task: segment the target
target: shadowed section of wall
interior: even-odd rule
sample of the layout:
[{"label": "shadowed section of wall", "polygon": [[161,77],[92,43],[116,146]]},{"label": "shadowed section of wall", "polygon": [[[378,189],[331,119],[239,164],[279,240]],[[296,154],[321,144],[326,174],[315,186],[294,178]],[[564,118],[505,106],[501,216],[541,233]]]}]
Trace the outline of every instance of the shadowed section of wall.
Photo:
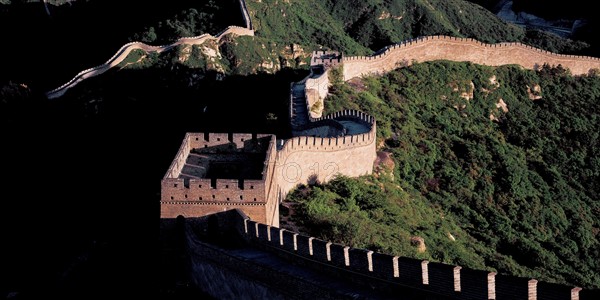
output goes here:
[{"label": "shadowed section of wall", "polygon": [[453,271],[456,266],[432,262],[427,263],[428,275],[429,289],[436,291],[444,291],[444,293],[450,296],[456,296],[456,292],[454,288],[454,280]]},{"label": "shadowed section of wall", "polygon": [[[400,258],[363,249],[356,249],[285,230],[281,231],[273,227],[268,227],[272,237],[277,234],[284,238],[275,240],[262,237],[268,231],[260,229],[262,225],[250,220],[245,220],[247,231],[243,231],[246,241],[259,248],[306,266],[314,266],[322,272],[336,276],[349,276],[358,281],[369,284],[383,290],[401,287],[408,287],[425,299],[549,299],[564,300],[583,299],[587,291],[580,288],[542,282],[529,278],[501,275],[492,272],[459,267],[451,265],[401,257]],[[258,234],[254,228],[259,228]],[[242,222],[233,222],[238,225]]]},{"label": "shadowed section of wall", "polygon": [[355,272],[337,269],[336,271],[347,273],[345,277],[336,276],[332,273],[313,268],[294,258],[300,255],[309,259],[312,237],[297,236],[299,245],[297,250],[282,250],[287,256],[280,256],[273,252],[257,247],[242,236],[246,234],[253,237],[266,247],[273,248],[280,248],[280,244],[268,239],[269,226],[250,221],[240,222],[246,218],[238,209],[226,212],[199,218],[181,219],[185,223],[181,234],[186,250],[185,255],[189,265],[189,283],[210,295],[219,299],[293,299],[398,299],[398,295],[412,299],[446,299],[437,297],[425,297],[401,286],[381,289],[376,285],[371,285],[358,276],[354,279]]},{"label": "shadowed section of wall", "polygon": [[245,0],[239,0],[240,7],[243,18],[247,29],[252,30],[254,29],[253,26],[251,18],[249,14],[249,12],[246,5]]},{"label": "shadowed section of wall", "polygon": [[328,93],[329,81],[329,77],[328,72],[324,72],[321,74],[315,74],[312,70],[311,73],[305,82],[305,95],[309,117],[310,118],[318,118],[322,116],[323,106],[323,102]]},{"label": "shadowed section of wall", "polygon": [[439,60],[468,61],[477,64],[493,66],[516,64],[528,69],[535,69],[547,64],[555,66],[559,65],[570,70],[573,75],[587,74],[591,69],[600,69],[600,59],[592,57],[556,54],[519,43],[509,43],[485,44],[473,39],[459,38],[444,36],[428,36],[407,41],[384,48],[374,56],[343,57],[344,75],[344,80],[368,74],[381,74],[399,67],[411,65],[413,61],[420,62]]}]

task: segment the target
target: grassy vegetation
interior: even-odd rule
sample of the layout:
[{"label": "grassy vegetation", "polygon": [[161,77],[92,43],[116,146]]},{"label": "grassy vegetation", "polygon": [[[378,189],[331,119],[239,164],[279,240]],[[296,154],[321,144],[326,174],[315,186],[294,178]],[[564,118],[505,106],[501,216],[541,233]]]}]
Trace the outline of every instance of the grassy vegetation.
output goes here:
[{"label": "grassy vegetation", "polygon": [[171,43],[179,38],[197,36],[205,33],[216,34],[225,28],[230,25],[238,25],[242,19],[237,6],[237,1],[231,0],[224,1],[208,0],[198,4],[196,7],[185,9],[172,17],[159,22],[154,25],[145,27],[144,31],[137,33],[132,36],[131,40],[157,44],[166,44]]},{"label": "grassy vegetation", "polygon": [[207,57],[202,51],[200,45],[179,45],[177,52],[179,53],[186,52],[190,52],[183,61],[182,64],[190,68],[203,69],[207,69]]},{"label": "grassy vegetation", "polygon": [[272,71],[279,66],[278,52],[280,51],[279,47],[275,43],[260,37],[241,36],[236,38],[230,37],[221,45],[219,49],[230,66],[232,74],[239,74],[246,75]]},{"label": "grassy vegetation", "polygon": [[484,8],[466,1],[450,0],[412,0],[392,1],[376,0],[360,1],[356,0],[328,1],[306,1],[248,0],[247,4],[251,12],[258,35],[280,42],[289,43],[296,43],[313,47],[323,47],[342,51],[348,55],[364,55],[388,45],[421,36],[432,35],[445,35],[474,38],[486,43],[509,42],[519,41],[551,51],[563,53],[583,51],[589,45],[558,38],[553,39],[552,46],[544,43],[548,36],[535,33],[529,33],[517,26],[506,23]]},{"label": "grassy vegetation", "polygon": [[[346,0],[342,1],[287,1],[266,0],[262,1],[247,1],[256,31],[256,37],[238,37],[235,41],[230,38],[218,48],[223,53],[222,69],[226,69],[233,74],[247,74],[277,70],[280,66],[297,67],[303,62],[286,56],[282,47],[295,44],[307,49],[325,48],[339,50],[348,55],[358,54],[367,55],[388,45],[420,36],[433,35],[445,35],[474,38],[487,43],[518,41],[557,53],[579,53],[588,47],[586,43],[568,40],[538,31],[527,30],[507,24],[482,7],[465,1],[418,0],[388,1],[377,0],[363,1]],[[217,5],[215,1],[209,0],[197,7],[185,10],[171,18],[149,27],[143,32],[134,35],[132,39],[154,44],[165,44],[183,36],[193,36],[208,32],[214,34],[226,26],[222,18],[226,11],[232,9],[233,4]],[[196,64],[200,68],[207,66],[199,61],[187,63],[191,68]],[[200,57],[201,53],[197,52],[192,58]]]},{"label": "grassy vegetation", "polygon": [[118,66],[133,69],[144,69],[152,67],[179,66],[196,69],[200,72],[206,72],[215,71],[224,75],[247,75],[261,73],[273,73],[283,69],[291,68],[296,69],[306,69],[308,65],[310,52],[306,53],[299,52],[293,53],[290,48],[261,37],[243,36],[236,36],[230,35],[221,39],[219,43],[209,40],[200,45],[180,45],[171,50],[160,53],[146,53],[141,50],[133,50]]},{"label": "grassy vegetation", "polygon": [[[574,77],[562,68],[545,67],[539,71],[524,70],[516,66],[491,67],[444,61],[437,61],[399,69],[381,77],[365,77],[361,81],[335,85],[325,103],[327,112],[350,108],[361,109],[378,119],[378,136],[394,159],[393,179],[376,179],[346,180],[295,192],[291,199],[300,203],[306,227],[314,234],[324,238],[397,254],[478,267],[483,265],[503,273],[592,288],[600,288],[600,204],[597,200],[600,193],[599,124],[600,77],[595,75]],[[418,255],[409,246],[411,235],[424,236],[428,251]],[[540,85],[542,99],[530,100],[530,91]],[[498,106],[501,99],[508,107],[507,113]],[[450,242],[445,232],[456,236],[456,242]],[[462,92],[473,93],[473,99],[466,99]]]},{"label": "grassy vegetation", "polygon": [[130,52],[126,58],[117,65],[119,68],[123,68],[142,69],[147,68],[153,65],[158,61],[159,53],[153,52],[147,52],[143,50],[139,49],[135,49]]},{"label": "grassy vegetation", "polygon": [[[482,269],[486,268],[484,257],[479,253],[485,250],[484,245],[468,234],[451,215],[447,215],[439,206],[432,205],[427,200],[401,188],[388,176],[364,176],[360,178],[349,178],[341,176],[324,185],[320,184],[300,187],[288,196],[287,201],[299,203],[297,213],[294,217],[298,224],[312,235],[353,247],[373,250],[379,252],[457,264],[474,268]],[[426,250],[422,252],[410,243],[411,237],[422,237],[425,241]],[[457,240],[452,240],[450,234]]]},{"label": "grassy vegetation", "polygon": [[317,1],[283,1],[267,0],[265,1],[246,1],[248,8],[251,12],[254,27],[258,35],[280,43],[290,44],[294,43],[315,48],[320,46],[324,46],[328,48],[344,50],[349,53],[355,53],[366,54],[370,52],[368,48],[360,44],[345,32],[341,20],[337,20],[327,13],[321,2]]}]

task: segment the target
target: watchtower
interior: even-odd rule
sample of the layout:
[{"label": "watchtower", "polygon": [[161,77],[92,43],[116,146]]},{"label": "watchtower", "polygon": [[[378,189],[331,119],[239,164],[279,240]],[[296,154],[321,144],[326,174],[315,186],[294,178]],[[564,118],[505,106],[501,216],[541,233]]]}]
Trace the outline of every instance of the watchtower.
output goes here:
[{"label": "watchtower", "polygon": [[186,217],[198,217],[235,208],[239,208],[254,220],[278,227],[279,221],[278,202],[274,177],[276,153],[275,136],[266,134],[198,133],[187,133],[174,160],[161,182],[161,218],[175,218],[180,215]]}]

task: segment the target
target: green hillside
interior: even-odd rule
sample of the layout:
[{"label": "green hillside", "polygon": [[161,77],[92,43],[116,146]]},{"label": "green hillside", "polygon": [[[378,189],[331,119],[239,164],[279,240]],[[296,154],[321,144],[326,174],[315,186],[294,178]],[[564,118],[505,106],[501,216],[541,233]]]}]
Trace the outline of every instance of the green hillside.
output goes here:
[{"label": "green hillside", "polygon": [[588,45],[563,39],[551,44],[543,42],[549,37],[533,31],[528,31],[502,21],[489,11],[478,5],[463,0],[404,0],[392,1],[376,0],[308,1],[250,0],[246,2],[250,9],[257,35],[281,42],[323,47],[340,50],[349,55],[368,54],[385,46],[420,36],[433,35],[445,35],[474,38],[487,43],[520,41],[555,52],[575,52],[584,50]]},{"label": "green hillside", "polygon": [[[474,38],[487,43],[518,41],[557,53],[578,53],[587,49],[587,44],[566,39],[539,31],[527,31],[504,22],[483,7],[465,1],[455,0],[450,1],[422,0],[382,1],[378,0],[362,1],[290,1],[263,0],[246,2],[256,31],[255,37],[229,38],[218,44],[210,43],[201,47],[214,49],[219,55],[212,65],[203,61],[208,58],[194,45],[195,51],[182,47],[176,47],[177,56],[189,57],[192,63],[185,60],[173,61],[190,67],[215,69],[225,74],[251,74],[255,72],[274,72],[282,68],[306,68],[306,60],[312,50],[322,48],[338,50],[348,55],[358,54],[369,55],[385,46],[421,36],[434,35],[445,35]],[[145,31],[134,34],[131,39],[156,44],[168,43],[179,37],[197,35],[204,32],[214,33],[218,31],[212,20],[224,18],[228,11],[209,0],[205,5],[183,11],[169,19],[146,27]],[[146,62],[142,64],[128,64],[127,67],[151,67],[152,63]],[[128,62],[135,62],[140,55],[134,52]]]},{"label": "green hillside", "polygon": [[[368,77],[346,83],[337,82],[326,100],[326,112],[357,108],[377,118],[379,143],[391,158],[378,166],[375,175],[357,179],[339,178],[329,184],[304,187],[293,192],[287,200],[298,204],[292,220],[312,235],[362,248],[522,276],[586,287],[600,288],[600,205],[597,200],[600,190],[599,121],[600,76],[573,77],[561,69],[545,68],[537,72],[510,66],[496,68],[442,61],[418,64],[378,77]],[[310,52],[320,47],[339,50],[348,55],[373,53],[382,47],[419,36],[439,34],[473,38],[488,43],[518,41],[558,53],[581,53],[589,45],[506,24],[482,7],[460,0],[343,0],[337,1],[247,0],[257,36],[230,37],[193,46],[180,46],[160,54],[133,50],[127,59],[104,75],[84,80],[56,101],[47,101],[42,92],[19,81],[0,81],[0,115],[3,129],[16,137],[28,136],[31,123],[46,131],[48,137],[67,128],[74,131],[83,124],[109,134],[99,143],[91,136],[90,146],[111,148],[115,161],[111,172],[132,161],[142,137],[124,147],[115,146],[112,134],[118,134],[121,142],[144,131],[143,138],[153,142],[153,157],[164,161],[163,165],[138,161],[144,188],[135,189],[150,198],[161,192],[155,182],[162,176],[185,131],[272,131],[280,137],[287,135],[289,83],[306,77]],[[182,36],[219,32],[227,25],[240,16],[222,7],[238,3],[212,0],[180,11],[165,19],[142,24],[128,38],[155,44],[168,43]],[[39,145],[31,140],[26,153],[36,154]],[[64,184],[57,175],[56,184],[45,184],[58,190]],[[30,198],[47,199],[42,188]],[[130,215],[150,215],[131,208]],[[116,186],[130,185],[125,176]],[[119,148],[128,149],[127,156],[119,152]],[[17,138],[8,145],[21,145]],[[16,63],[28,58],[13,57]]]},{"label": "green hillside", "polygon": [[[600,193],[599,124],[600,76],[573,77],[563,70],[546,67],[538,72],[507,66],[495,68],[463,63],[440,61],[399,69],[381,77],[369,77],[334,86],[333,94],[325,100],[327,112],[351,108],[367,112],[378,119],[378,136],[394,159],[393,176],[338,182],[295,193],[291,199],[301,203],[302,223],[313,233],[326,239],[346,242],[378,250],[382,249],[392,253],[475,267],[486,266],[504,273],[591,288],[600,286],[600,204],[597,200]],[[410,236],[424,237],[427,251],[419,254],[410,248]],[[457,240],[447,237],[450,232]]]},{"label": "green hillside", "polygon": [[[562,38],[539,31],[527,31],[517,26],[505,23],[483,7],[466,1],[416,0],[384,1],[380,0],[358,1],[349,0],[337,1],[308,1],[248,0],[247,4],[256,32],[254,38],[242,37],[233,41],[229,39],[219,45],[213,45],[209,47],[226,51],[220,58],[221,70],[226,74],[248,74],[258,71],[274,72],[283,67],[300,67],[312,50],[322,48],[338,50],[348,55],[368,55],[386,46],[421,36],[434,35],[445,35],[474,38],[483,42],[490,43],[518,41],[557,53],[581,53],[590,48],[587,44]],[[146,31],[134,34],[131,39],[157,44],[163,44],[183,36],[197,35],[204,32],[214,33],[218,31],[212,24],[214,19],[222,19],[227,12],[212,0],[202,6],[184,11],[167,20],[146,26]],[[292,47],[306,49],[297,55],[286,55]],[[197,51],[191,57],[193,61],[206,59]],[[176,51],[182,51],[186,47],[178,47]],[[195,67],[207,66],[204,62]]]}]

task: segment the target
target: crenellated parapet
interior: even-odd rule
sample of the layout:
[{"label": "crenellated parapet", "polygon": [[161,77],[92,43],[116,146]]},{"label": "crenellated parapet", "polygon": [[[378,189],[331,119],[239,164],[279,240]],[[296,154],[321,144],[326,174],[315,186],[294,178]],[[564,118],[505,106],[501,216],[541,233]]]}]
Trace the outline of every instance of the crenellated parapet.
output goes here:
[{"label": "crenellated parapet", "polygon": [[64,84],[46,93],[47,99],[53,99],[62,96],[70,88],[74,87],[80,82],[91,77],[97,76],[116,66],[126,58],[132,50],[141,50],[147,52],[155,52],[160,53],[171,49],[180,45],[199,45],[204,43],[208,40],[220,41],[224,37],[230,34],[241,36],[254,36],[254,32],[251,20],[244,0],[240,0],[240,6],[246,27],[234,26],[229,26],[222,31],[215,35],[205,34],[192,37],[183,37],[170,44],[158,46],[149,45],[138,41],[128,43],[124,45],[105,63],[98,66],[81,71],[70,80]]},{"label": "crenellated parapet", "polygon": [[351,56],[341,58],[344,70],[344,80],[368,74],[381,74],[403,66],[407,66],[415,62],[422,62],[438,60],[467,61],[477,64],[495,66],[515,64],[527,69],[536,69],[546,64],[555,66],[559,65],[570,70],[573,75],[587,74],[591,69],[600,69],[600,59],[594,57],[558,54],[547,51],[516,42],[508,43],[486,44],[470,38],[461,38],[446,36],[427,36],[406,41],[386,47],[371,56]]},{"label": "crenellated parapet", "polygon": [[[336,128],[342,132],[346,128],[338,122],[342,120],[351,120],[355,122],[363,124],[370,129],[364,133],[354,134],[346,134],[343,132],[338,136],[325,137],[303,136],[298,136],[288,139],[283,142],[283,146],[279,152],[279,156],[296,151],[336,151],[369,145],[375,141],[376,137],[376,123],[375,118],[367,114],[357,110],[344,110],[338,112],[332,113],[324,117],[311,119],[311,122],[316,123],[328,121],[335,121],[335,125],[340,127]],[[328,126],[334,126],[329,124],[325,123]]]},{"label": "crenellated parapet", "polygon": [[[353,177],[371,174],[376,156],[376,122],[374,118],[362,112],[354,110],[344,110],[314,120],[313,125],[322,122],[334,122],[341,127],[342,135],[322,137],[312,136],[296,136],[281,142],[281,146],[277,154],[276,172],[278,176],[277,180],[284,198],[290,190],[301,184],[306,184],[317,181],[326,182],[332,179],[337,175],[342,175]],[[367,130],[355,134],[345,133],[346,127],[339,122],[347,120],[357,124],[362,124]]]},{"label": "crenellated parapet", "polygon": [[578,287],[542,282],[535,279],[498,274],[491,271],[479,270],[458,266],[384,254],[334,243],[273,226],[265,225],[238,214],[238,218],[243,218],[243,222],[235,222],[237,229],[248,242],[257,247],[281,257],[309,266],[318,268],[320,272],[349,277],[358,280],[374,280],[383,288],[397,286],[409,287],[430,294],[452,299],[501,299],[528,300],[543,299],[566,300],[579,300],[583,290]]},{"label": "crenellated parapet", "polygon": [[330,51],[318,50],[313,52],[311,58],[310,66],[323,66],[326,68],[334,67],[342,63],[342,54],[336,51]]},{"label": "crenellated parapet", "polygon": [[342,110],[342,111],[331,113],[325,116],[320,117],[311,119],[312,122],[318,122],[322,120],[353,120],[364,124],[370,127],[375,124],[375,118],[361,111],[355,110]]},{"label": "crenellated parapet", "polygon": [[[199,216],[235,208],[241,208],[254,219],[271,224],[278,224],[278,197],[274,192],[273,181],[276,155],[275,140],[274,135],[257,134],[210,133],[187,133],[176,155],[161,182],[161,218],[174,218],[180,215],[188,217]],[[277,219],[272,219],[275,214]]]}]

